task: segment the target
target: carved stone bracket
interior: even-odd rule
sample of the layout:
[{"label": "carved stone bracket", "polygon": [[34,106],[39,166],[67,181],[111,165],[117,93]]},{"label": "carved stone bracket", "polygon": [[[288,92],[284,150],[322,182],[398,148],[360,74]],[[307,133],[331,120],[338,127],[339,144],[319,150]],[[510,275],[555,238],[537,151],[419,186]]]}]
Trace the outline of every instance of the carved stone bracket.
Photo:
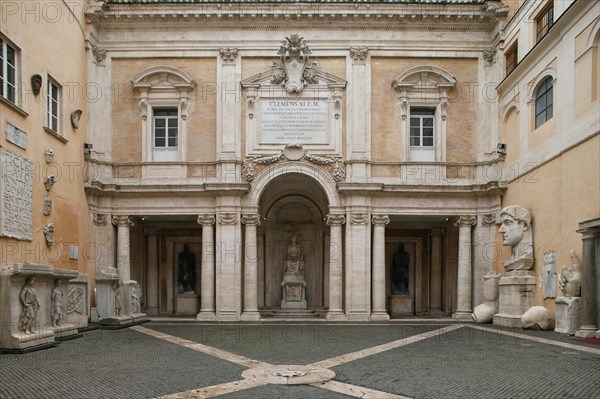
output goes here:
[{"label": "carved stone bracket", "polygon": [[222,213],[224,214],[219,214],[218,217],[219,224],[224,225],[233,225],[237,223],[237,217],[235,213]]},{"label": "carved stone bracket", "polygon": [[317,63],[310,61],[310,56],[311,52],[306,41],[297,34],[292,34],[282,41],[278,53],[281,63],[274,62],[272,66],[273,72],[271,83],[276,84],[282,84],[289,93],[300,93],[306,84],[311,84],[318,83],[315,72],[319,67]]},{"label": "carved stone bracket", "polygon": [[200,214],[202,215],[198,215],[197,222],[202,225],[212,225],[216,223],[216,220],[215,215],[211,214]]},{"label": "carved stone bracket", "polygon": [[236,48],[223,48],[219,50],[219,51],[222,58],[223,62],[231,63],[234,62],[238,55],[238,49]]},{"label": "carved stone bracket", "polygon": [[129,219],[129,216],[125,215],[113,215],[112,218],[112,224],[121,227],[125,226],[126,227],[130,227],[134,226],[134,222]]},{"label": "carved stone bracket", "polygon": [[372,220],[372,224],[373,224],[377,226],[384,226],[388,224],[389,224],[390,220],[389,216],[385,215],[373,215]]},{"label": "carved stone bracket", "polygon": [[496,223],[496,215],[492,213],[493,214],[487,214],[481,215],[481,222],[483,226],[488,226],[495,225]]},{"label": "carved stone bracket", "polygon": [[350,48],[349,50],[351,58],[353,59],[355,63],[365,63],[368,53],[368,48]]},{"label": "carved stone bracket", "polygon": [[253,225],[257,226],[261,223],[259,214],[247,214],[241,216],[241,223],[249,225]]},{"label": "carved stone bracket", "polygon": [[106,50],[102,49],[95,45],[92,45],[92,52],[96,64],[101,65],[104,61],[106,58]]},{"label": "carved stone bracket", "polygon": [[107,224],[107,220],[106,215],[107,214],[93,213],[93,219],[92,217],[93,224],[98,226],[102,226]]},{"label": "carved stone bracket", "polygon": [[300,144],[289,144],[282,150],[280,154],[260,157],[249,157],[244,160],[242,167],[242,177],[247,181],[251,182],[257,176],[256,165],[268,165],[276,163],[280,161],[306,161],[321,166],[325,165],[329,166],[329,171],[335,181],[339,182],[344,180],[346,175],[344,165],[340,158],[325,156],[321,156],[311,155],[306,152]]},{"label": "carved stone bracket", "polygon": [[338,214],[328,214],[326,218],[326,222],[328,226],[337,225],[341,225],[345,223],[346,219],[344,215]]}]

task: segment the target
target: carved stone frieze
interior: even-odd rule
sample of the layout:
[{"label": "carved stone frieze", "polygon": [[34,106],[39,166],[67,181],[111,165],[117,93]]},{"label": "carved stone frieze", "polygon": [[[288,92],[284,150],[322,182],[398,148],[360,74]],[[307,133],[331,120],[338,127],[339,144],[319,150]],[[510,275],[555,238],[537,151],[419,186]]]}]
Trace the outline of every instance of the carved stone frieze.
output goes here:
[{"label": "carved stone frieze", "polygon": [[238,55],[238,49],[236,48],[223,48],[219,50],[219,51],[223,61],[226,62],[234,62]]},{"label": "carved stone frieze", "polygon": [[313,84],[317,83],[317,78],[314,71],[319,68],[318,64],[310,59],[311,52],[305,39],[297,34],[292,34],[282,41],[278,54],[280,57],[280,63],[274,62],[272,66],[273,72],[271,83],[276,84],[282,84],[289,93],[300,93],[306,84]]},{"label": "carved stone frieze", "polygon": [[290,144],[283,149],[280,154],[258,157],[249,157],[244,160],[242,167],[242,177],[247,181],[251,182],[257,176],[257,165],[268,165],[276,163],[280,161],[306,161],[321,166],[329,166],[329,172],[335,181],[339,182],[344,180],[346,176],[344,165],[340,158],[325,156],[319,156],[308,154],[300,144]]}]

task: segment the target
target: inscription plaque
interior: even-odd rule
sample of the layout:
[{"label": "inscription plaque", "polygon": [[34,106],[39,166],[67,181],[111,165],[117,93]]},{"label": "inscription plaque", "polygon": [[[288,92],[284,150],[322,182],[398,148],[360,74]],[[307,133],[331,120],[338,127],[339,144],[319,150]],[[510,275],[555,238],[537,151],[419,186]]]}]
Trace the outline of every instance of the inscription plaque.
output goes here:
[{"label": "inscription plaque", "polygon": [[282,99],[276,100],[264,101],[261,105],[261,129],[259,142],[262,144],[284,144],[300,142],[304,144],[328,144],[329,103],[317,100],[288,100]]},{"label": "inscription plaque", "polygon": [[24,149],[28,148],[27,147],[27,133],[24,131],[13,125],[6,121],[5,129],[6,137],[7,141],[8,141]]},{"label": "inscription plaque", "polygon": [[19,155],[4,148],[0,148],[0,176],[1,180],[0,189],[0,236],[4,236],[11,237],[23,240],[32,240],[32,163]]}]

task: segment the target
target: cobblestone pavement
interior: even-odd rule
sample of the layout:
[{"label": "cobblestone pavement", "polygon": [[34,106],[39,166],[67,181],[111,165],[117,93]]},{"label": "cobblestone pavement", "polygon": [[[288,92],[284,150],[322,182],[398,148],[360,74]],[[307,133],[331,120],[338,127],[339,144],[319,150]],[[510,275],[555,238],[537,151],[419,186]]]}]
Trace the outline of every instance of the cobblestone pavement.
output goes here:
[{"label": "cobblestone pavement", "polygon": [[[0,398],[152,398],[166,395],[170,398],[198,398],[215,397],[231,399],[272,398],[348,398],[359,397],[379,399],[406,398],[600,398],[600,346],[587,344],[550,332],[534,332],[449,322],[397,321],[386,323],[271,323],[251,324],[179,323],[163,321],[116,331],[98,330],[85,333],[82,339],[62,342],[58,347],[22,355],[0,355]],[[287,373],[301,373],[292,365],[309,365],[302,370],[314,370],[314,375],[335,371],[336,376],[307,382],[308,385],[280,385],[281,381],[265,380],[244,378],[241,373],[249,369],[283,370],[285,377],[275,377],[292,384],[295,378],[310,378],[312,371],[303,377]]]}]

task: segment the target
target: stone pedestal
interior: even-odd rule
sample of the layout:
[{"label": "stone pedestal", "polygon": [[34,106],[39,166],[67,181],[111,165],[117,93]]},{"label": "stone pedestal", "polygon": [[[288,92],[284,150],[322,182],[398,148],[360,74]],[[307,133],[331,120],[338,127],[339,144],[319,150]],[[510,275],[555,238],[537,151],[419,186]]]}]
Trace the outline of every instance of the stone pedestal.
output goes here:
[{"label": "stone pedestal", "polygon": [[390,314],[392,317],[397,316],[402,316],[413,315],[413,298],[409,295],[389,295],[389,304]]},{"label": "stone pedestal", "polygon": [[[21,352],[39,349],[55,345],[57,336],[52,325],[52,313],[53,309],[52,292],[56,280],[60,280],[61,284],[59,288],[63,291],[62,316],[59,321],[65,325],[57,328],[59,336],[77,334],[77,325],[66,325],[66,298],[65,292],[66,282],[79,276],[77,271],[70,270],[56,269],[51,266],[28,263],[3,265],[0,269],[0,323],[3,327],[0,331],[0,352]],[[36,303],[35,311],[25,316],[24,306],[21,302],[21,296],[31,303]],[[26,321],[31,320],[31,332],[25,331]],[[33,278],[28,289],[24,290],[30,278]]]},{"label": "stone pedestal", "polygon": [[574,335],[581,326],[581,297],[557,297],[555,301],[556,307],[556,321],[555,332],[563,334]]},{"label": "stone pedestal", "polygon": [[282,309],[306,309],[307,306],[305,294],[305,289],[306,283],[302,275],[285,274],[282,282],[283,292],[281,306]]},{"label": "stone pedestal", "polygon": [[[115,309],[115,303],[116,297],[113,289],[113,285],[119,282],[119,278],[117,269],[112,268],[104,271],[98,271],[96,277],[96,310],[100,321],[111,318],[115,318],[124,312],[120,311],[118,315]],[[121,293],[119,297],[123,297]],[[122,308],[121,304],[119,307]]]},{"label": "stone pedestal", "polygon": [[176,309],[178,315],[196,315],[198,312],[199,295],[191,293],[192,294],[178,294],[176,298]]},{"label": "stone pedestal", "polygon": [[499,281],[499,313],[493,316],[493,324],[496,325],[510,327],[521,327],[521,317],[530,307],[534,305],[535,279],[533,271],[527,270],[513,270],[503,274]]}]

